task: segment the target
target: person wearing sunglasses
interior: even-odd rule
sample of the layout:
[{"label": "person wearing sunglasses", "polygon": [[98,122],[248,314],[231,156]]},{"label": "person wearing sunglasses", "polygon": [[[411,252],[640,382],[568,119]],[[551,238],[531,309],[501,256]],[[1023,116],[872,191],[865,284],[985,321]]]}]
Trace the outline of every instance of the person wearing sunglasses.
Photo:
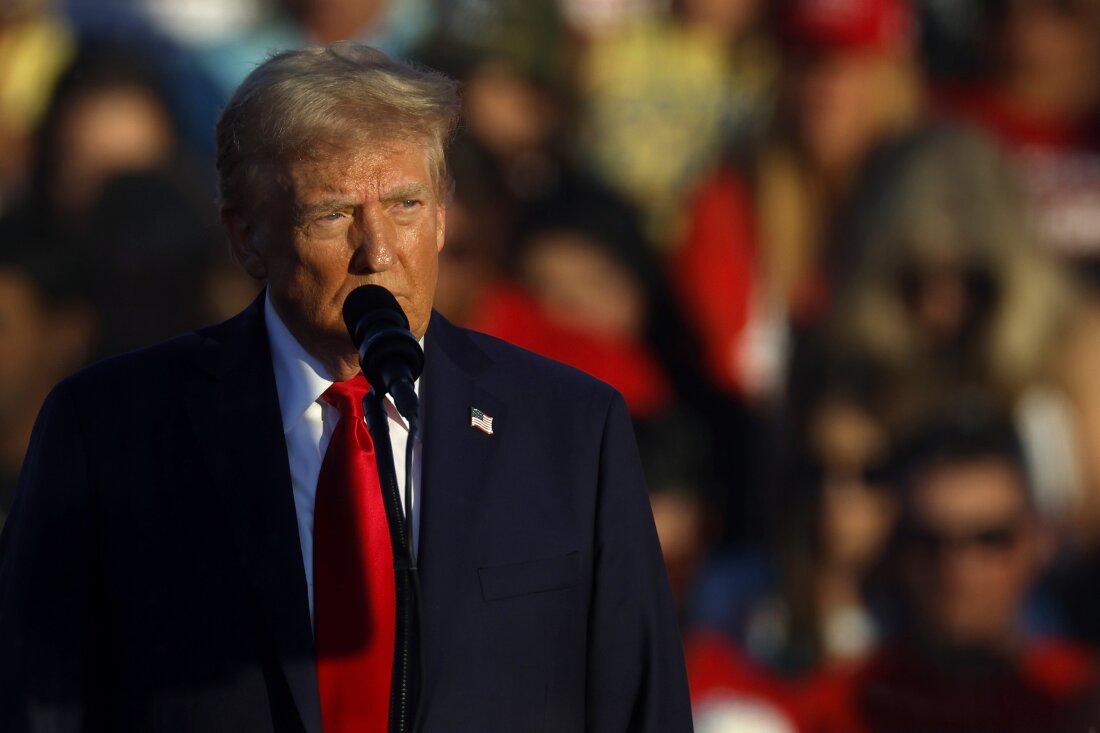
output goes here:
[{"label": "person wearing sunglasses", "polygon": [[898,632],[856,671],[832,679],[835,706],[827,730],[873,733],[912,731],[1012,732],[1088,730],[1087,720],[1096,721],[1100,700],[1096,664],[1091,654],[1060,639],[1038,638],[1028,633],[1021,619],[1027,598],[1048,557],[1048,544],[1029,486],[1024,458],[1011,423],[978,403],[959,402],[948,414],[929,421],[902,445],[892,473],[902,498],[893,558],[900,605]]}]

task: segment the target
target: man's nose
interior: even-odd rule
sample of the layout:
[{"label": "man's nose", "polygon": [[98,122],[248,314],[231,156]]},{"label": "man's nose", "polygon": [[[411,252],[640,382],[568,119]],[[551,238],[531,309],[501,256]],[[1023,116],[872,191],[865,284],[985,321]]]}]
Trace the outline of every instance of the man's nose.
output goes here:
[{"label": "man's nose", "polygon": [[362,218],[355,230],[355,250],[352,266],[355,272],[378,272],[387,270],[392,266],[395,260],[391,239],[387,232],[383,222],[377,217],[366,214]]}]

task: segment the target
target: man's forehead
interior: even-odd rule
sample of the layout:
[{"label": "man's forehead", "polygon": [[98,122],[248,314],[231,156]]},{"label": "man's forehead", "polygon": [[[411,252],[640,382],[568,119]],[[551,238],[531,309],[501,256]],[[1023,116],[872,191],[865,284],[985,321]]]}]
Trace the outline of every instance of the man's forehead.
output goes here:
[{"label": "man's forehead", "polygon": [[325,147],[289,163],[287,173],[296,196],[321,191],[333,193],[362,194],[384,193],[388,189],[418,184],[428,186],[432,184],[431,168],[427,151],[423,145],[406,142],[338,148]]},{"label": "man's forehead", "polygon": [[1027,505],[1026,480],[1015,466],[1007,460],[988,458],[930,467],[918,481],[914,498],[918,513],[945,518],[978,519],[1023,511]]}]

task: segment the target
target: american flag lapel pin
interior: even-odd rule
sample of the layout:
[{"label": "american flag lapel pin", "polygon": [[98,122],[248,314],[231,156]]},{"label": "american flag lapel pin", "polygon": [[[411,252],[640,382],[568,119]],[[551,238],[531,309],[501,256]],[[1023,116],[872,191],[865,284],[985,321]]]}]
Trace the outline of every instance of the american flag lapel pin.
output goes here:
[{"label": "american flag lapel pin", "polygon": [[493,435],[493,417],[487,415],[480,409],[472,407],[470,411],[470,425],[488,435]]}]

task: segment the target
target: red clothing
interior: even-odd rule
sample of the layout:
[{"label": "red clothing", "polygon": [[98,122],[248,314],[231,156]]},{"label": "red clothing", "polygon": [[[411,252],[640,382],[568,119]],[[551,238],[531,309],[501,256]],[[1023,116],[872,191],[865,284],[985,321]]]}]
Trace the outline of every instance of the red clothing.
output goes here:
[{"label": "red clothing", "polygon": [[720,171],[704,185],[694,203],[685,240],[671,255],[668,263],[670,283],[688,318],[695,326],[704,350],[704,365],[714,384],[729,392],[742,392],[739,376],[738,355],[755,293],[757,273],[756,236],[752,200],[746,183],[728,168]]},{"label": "red clothing", "polygon": [[651,416],[671,405],[673,394],[667,376],[650,349],[641,343],[621,341],[614,342],[552,323],[539,308],[537,303],[518,286],[502,282],[486,290],[476,308],[468,327],[497,337],[550,358],[566,363],[610,384],[622,394],[633,418]]},{"label": "red clothing", "polygon": [[1013,107],[1010,101],[992,89],[984,86],[951,86],[937,90],[934,99],[936,110],[941,116],[960,117],[984,129],[1012,148],[1037,147],[1062,150],[1095,149],[1099,141],[1092,120],[1077,120],[1035,115]]},{"label": "red clothing", "polygon": [[914,19],[910,0],[833,0],[829,3],[818,0],[789,0],[786,4],[782,26],[783,37],[794,46],[830,49],[888,52],[906,47],[914,33]]},{"label": "red clothing", "polygon": [[821,680],[814,693],[818,704],[824,711],[822,733],[1070,733],[1090,730],[1099,721],[1097,663],[1090,653],[1058,640],[1030,644],[1011,664],[968,675],[956,674],[926,661],[913,647],[898,643],[886,646],[854,671]]},{"label": "red clothing", "polygon": [[[801,680],[793,681],[779,678],[753,662],[725,635],[717,632],[700,632],[690,635],[685,641],[685,656],[688,672],[690,694],[698,726],[702,728],[704,719],[718,711],[736,706],[743,710],[768,710],[777,721],[783,721],[789,729],[796,731],[815,731],[817,713],[811,687]],[[730,727],[737,729],[731,721]],[[776,730],[784,729],[777,725]]]}]

